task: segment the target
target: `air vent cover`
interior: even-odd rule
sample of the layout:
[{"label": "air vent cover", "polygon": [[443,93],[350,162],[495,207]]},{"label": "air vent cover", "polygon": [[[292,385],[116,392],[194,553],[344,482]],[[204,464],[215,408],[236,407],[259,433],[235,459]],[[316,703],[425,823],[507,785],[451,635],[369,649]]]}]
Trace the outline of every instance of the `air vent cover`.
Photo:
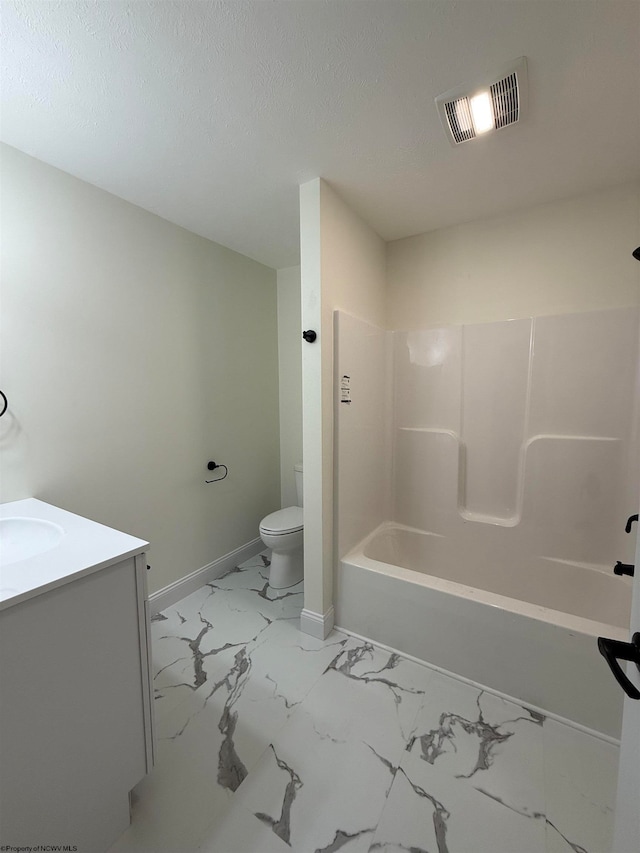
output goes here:
[{"label": "air vent cover", "polygon": [[[501,129],[518,122],[523,118],[526,109],[527,95],[527,70],[525,57],[521,57],[478,83],[457,87],[436,98],[436,103],[444,129],[451,143],[457,145],[475,138],[488,131]],[[474,108],[484,98],[485,122],[482,130],[478,123]],[[489,127],[486,123],[486,113],[490,110]]]}]

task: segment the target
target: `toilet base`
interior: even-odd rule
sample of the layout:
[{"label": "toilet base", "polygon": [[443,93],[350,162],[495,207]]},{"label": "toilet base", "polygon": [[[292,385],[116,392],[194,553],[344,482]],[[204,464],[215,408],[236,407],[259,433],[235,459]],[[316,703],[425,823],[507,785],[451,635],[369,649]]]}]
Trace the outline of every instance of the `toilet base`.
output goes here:
[{"label": "toilet base", "polygon": [[269,587],[276,589],[284,589],[297,584],[303,580],[303,549],[300,547],[294,550],[283,552],[278,552],[272,551],[269,575]]}]

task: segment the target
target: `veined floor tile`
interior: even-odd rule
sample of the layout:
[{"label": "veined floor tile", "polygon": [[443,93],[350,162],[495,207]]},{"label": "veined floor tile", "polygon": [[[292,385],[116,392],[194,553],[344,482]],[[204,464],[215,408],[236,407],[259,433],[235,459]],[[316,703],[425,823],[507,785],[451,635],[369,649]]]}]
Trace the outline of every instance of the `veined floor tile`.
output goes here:
[{"label": "veined floor tile", "polygon": [[[206,657],[223,653],[226,648],[245,643],[266,625],[281,618],[294,619],[300,615],[303,601],[302,583],[287,590],[269,590],[268,585],[268,559],[260,554],[249,566],[236,568],[192,593],[181,601],[153,617],[151,625],[154,667],[158,671],[190,657],[197,664],[206,666]],[[194,664],[193,682],[197,681],[199,674]]]},{"label": "veined floor tile", "polygon": [[543,737],[544,717],[521,707],[447,676],[435,674],[429,688],[428,696],[416,720],[414,737],[409,747],[407,761],[402,762],[412,779],[417,774],[430,791],[431,779],[445,778],[477,790],[523,814],[543,814],[545,809],[544,788]]},{"label": "veined floor tile", "polygon": [[[180,638],[183,634],[184,624],[199,623],[198,614],[207,598],[211,595],[211,591],[204,585],[180,601],[152,617],[151,622],[152,643],[156,643],[161,639],[167,637]],[[160,664],[164,665],[170,662],[170,655],[166,658],[162,656],[162,647],[153,649]]]},{"label": "veined floor tile", "polygon": [[314,686],[334,659],[349,642],[348,637],[340,632],[334,630],[326,640],[320,640],[300,632],[297,623],[290,620],[274,622],[253,642],[246,647],[251,661],[251,681],[260,683],[262,689],[269,691],[275,697],[281,697],[289,709],[300,703]]},{"label": "veined floor tile", "polygon": [[152,618],[152,647],[155,675],[158,764],[134,792],[133,823],[109,853],[286,853],[365,853],[370,850],[444,853],[609,853],[617,768],[616,747],[402,657],[336,631],[324,642],[300,633],[298,620],[303,603],[302,584],[285,591],[268,588],[268,557],[262,553]]},{"label": "veined floor tile", "polygon": [[300,708],[273,744],[264,754],[243,785],[236,793],[233,806],[254,815],[266,829],[295,851],[330,851],[343,847],[351,853],[364,853],[368,850],[392,780],[392,770],[369,746],[354,739],[342,743],[318,732],[313,717]]},{"label": "veined floor tile", "polygon": [[292,713],[285,697],[276,693],[272,684],[263,679],[251,679],[252,665],[247,649],[243,648],[236,653],[233,665],[219,671],[211,681],[158,721],[158,738],[172,741],[178,747],[191,752],[199,752],[201,760],[206,761],[212,777],[220,787],[232,792],[242,783],[248,772]]},{"label": "veined floor tile", "polygon": [[216,586],[222,589],[231,590],[253,588],[260,585],[260,581],[264,582],[268,581],[269,575],[270,558],[267,550],[246,561],[242,564],[228,571],[213,581]]},{"label": "veined floor tile", "polygon": [[231,791],[237,788],[326,668],[347,642],[347,638],[336,633],[325,642],[301,635],[289,622],[274,623],[254,642],[237,650],[232,664],[219,667],[211,678],[182,703],[158,720],[158,738],[184,743],[190,751],[199,749],[206,755],[211,771],[221,786]]},{"label": "veined floor tile", "polygon": [[413,760],[406,769],[404,763],[397,772],[370,851],[411,851],[415,853],[522,853],[545,853],[545,818],[522,814],[450,776],[435,776]]},{"label": "veined floor tile", "polygon": [[351,638],[340,646],[324,673],[274,740],[237,794],[235,805],[253,814],[295,851],[331,851],[341,849],[355,853],[368,850],[387,795],[432,674],[429,669]]},{"label": "veined floor tile", "polygon": [[234,594],[205,587],[206,594],[199,590],[184,600],[184,604],[166,610],[167,621],[156,621],[153,626],[152,652],[155,670],[154,687],[156,712],[161,715],[172,709],[191,693],[205,686],[214,673],[224,666],[232,665],[237,651],[255,642],[274,621],[249,604],[245,609]]},{"label": "veined floor tile", "polygon": [[284,842],[261,821],[252,814],[232,802],[228,811],[221,819],[210,826],[202,839],[198,848],[199,853],[291,853],[291,847]]},{"label": "veined floor tile", "polygon": [[299,627],[299,618],[303,606],[304,594],[300,585],[289,589],[277,590],[270,590],[265,581],[261,586],[257,585],[253,588],[244,588],[233,591],[233,598],[238,605],[248,609],[253,609],[272,621],[287,620],[293,620]]},{"label": "veined floor tile", "polygon": [[610,853],[613,835],[613,825],[618,766],[619,748],[557,721],[547,720],[544,727],[545,749],[545,788],[547,800],[546,810],[549,821],[547,828],[547,846],[549,853],[572,853],[576,850],[583,850],[589,853]]},{"label": "veined floor tile", "polygon": [[132,824],[110,849],[109,853],[185,853],[196,849],[204,833],[211,822],[219,819],[227,808],[231,793],[217,785],[215,769],[206,750],[190,745],[159,741],[156,768],[135,788],[132,805]]},{"label": "veined floor tile", "polygon": [[287,589],[271,589],[268,584],[269,574],[269,559],[264,552],[236,569],[231,570],[208,584],[209,589],[224,593],[233,593],[233,601],[243,609],[257,611],[272,620],[298,618],[303,605],[303,581]]},{"label": "veined floor tile", "polygon": [[400,756],[413,732],[415,719],[427,695],[434,672],[428,668],[364,641],[350,638],[331,663],[322,679],[318,682],[305,701],[305,707],[331,737],[344,741],[355,738],[364,742],[395,764],[399,762]]}]

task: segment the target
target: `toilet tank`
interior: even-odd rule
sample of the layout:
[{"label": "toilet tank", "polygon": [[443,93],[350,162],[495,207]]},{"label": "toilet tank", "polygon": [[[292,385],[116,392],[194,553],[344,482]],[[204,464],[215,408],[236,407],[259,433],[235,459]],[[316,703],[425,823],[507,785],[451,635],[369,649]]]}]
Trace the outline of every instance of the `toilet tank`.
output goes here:
[{"label": "toilet tank", "polygon": [[297,505],[301,507],[303,506],[303,466],[302,462],[294,464],[295,483],[296,487],[297,499]]}]

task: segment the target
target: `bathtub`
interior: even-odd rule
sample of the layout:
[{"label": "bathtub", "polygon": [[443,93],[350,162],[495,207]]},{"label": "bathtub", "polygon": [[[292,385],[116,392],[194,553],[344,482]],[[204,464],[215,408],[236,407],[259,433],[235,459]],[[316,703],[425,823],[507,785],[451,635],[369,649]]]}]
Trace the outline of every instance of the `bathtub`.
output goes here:
[{"label": "bathtub", "polygon": [[597,650],[596,638],[601,635],[627,641],[631,600],[631,580],[614,576],[610,570],[542,557],[517,558],[506,553],[498,554],[488,541],[473,550],[451,538],[385,522],[340,561],[336,579],[336,624],[345,630],[381,643],[551,715],[614,738],[620,737],[623,694]]}]

